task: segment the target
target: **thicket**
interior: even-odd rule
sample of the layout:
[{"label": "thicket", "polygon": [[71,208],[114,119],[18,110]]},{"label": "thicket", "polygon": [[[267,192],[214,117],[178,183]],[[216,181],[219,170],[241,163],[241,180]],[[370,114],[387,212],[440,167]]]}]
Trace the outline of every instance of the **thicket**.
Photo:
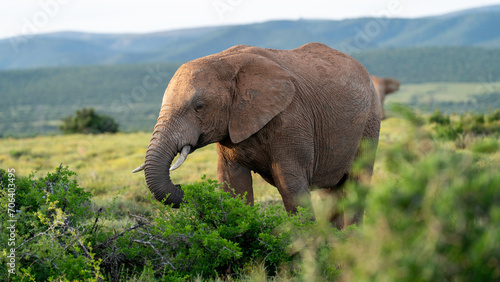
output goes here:
[{"label": "thicket", "polygon": [[[457,148],[462,149],[466,148],[469,144],[474,142],[479,137],[492,137],[489,138],[478,139],[483,145],[476,146],[477,150],[481,151],[481,146],[485,150],[493,150],[493,153],[498,147],[496,140],[500,135],[500,110],[491,111],[484,113],[477,113],[471,112],[460,115],[448,115],[443,113],[437,108],[429,117],[429,122],[432,126],[433,134],[438,140],[449,141],[454,141]],[[491,144],[489,146],[485,143]],[[487,147],[493,147],[489,149]]]},{"label": "thicket", "polygon": [[[4,271],[0,274],[0,281],[45,281],[53,279],[80,280],[95,280],[102,276],[99,266],[101,260],[96,258],[87,238],[92,234],[88,220],[93,214],[91,207],[91,193],[84,191],[74,179],[75,173],[70,171],[66,168],[60,167],[53,173],[49,173],[46,177],[35,179],[33,174],[26,177],[9,177],[9,173],[0,169],[1,196],[0,200],[2,211],[0,215],[2,232],[0,239],[2,250],[1,266]],[[14,246],[10,240],[11,236],[4,231],[13,223],[9,220],[15,220],[15,240]],[[9,275],[7,262],[11,263],[11,259],[7,255],[11,256],[15,255],[15,275]],[[9,204],[14,199],[14,208],[8,212]],[[12,195],[9,196],[8,187],[13,187]]]},{"label": "thicket", "polygon": [[84,108],[80,110],[76,110],[74,116],[68,115],[62,120],[62,124],[59,128],[66,134],[80,133],[87,134],[114,133],[118,132],[119,127],[117,122],[113,118],[109,116],[96,113],[93,108]]},{"label": "thicket", "polygon": [[[371,188],[366,199],[367,216],[358,236],[353,237],[349,243],[333,249],[338,260],[344,263],[341,276],[351,281],[493,281],[500,280],[500,176],[497,172],[499,163],[495,156],[498,151],[498,134],[491,129],[499,127],[499,123],[483,123],[483,119],[491,122],[495,113],[484,115],[467,114],[455,120],[436,112],[429,118],[435,126],[421,125],[423,119],[411,119],[407,138],[384,153],[385,180],[377,182],[377,186]],[[449,127],[454,122],[461,123],[465,132],[473,134],[465,149],[456,147],[456,140],[447,135],[445,140],[441,139],[439,128]],[[485,142],[496,145],[487,150],[476,150],[476,146]],[[483,125],[479,134],[474,128],[476,123]]]},{"label": "thicket", "polygon": [[[187,203],[177,210],[151,200],[151,208],[144,214],[128,214],[123,225],[116,225],[117,220],[123,222],[112,206],[102,209],[91,204],[91,197],[74,179],[74,173],[63,167],[37,180],[34,175],[16,178],[17,231],[16,235],[17,275],[9,277],[15,281],[24,279],[43,280],[152,280],[175,281],[213,279],[327,281],[500,281],[500,176],[498,172],[499,135],[492,130],[500,123],[495,112],[481,116],[448,117],[435,112],[430,123],[407,108],[400,108],[395,111],[407,120],[407,131],[402,139],[389,146],[382,145],[379,151],[382,167],[375,171],[378,179],[373,185],[346,183],[347,200],[327,199],[315,205],[316,222],[309,221],[310,211],[302,211],[296,216],[287,215],[281,204],[265,203],[249,206],[241,199],[220,191],[216,182],[209,180],[183,187]],[[365,208],[364,224],[338,231],[327,222],[328,215],[334,206],[346,211],[361,206]],[[484,125],[481,133],[472,135],[472,141],[462,149],[456,147],[456,139],[439,135],[438,127],[448,127],[461,121],[465,133],[475,123]],[[6,192],[8,173],[2,170],[0,175],[2,186],[1,208],[6,209],[8,202]],[[2,230],[2,267],[6,269],[6,235]],[[4,231],[7,214],[3,211],[0,216]]]}]

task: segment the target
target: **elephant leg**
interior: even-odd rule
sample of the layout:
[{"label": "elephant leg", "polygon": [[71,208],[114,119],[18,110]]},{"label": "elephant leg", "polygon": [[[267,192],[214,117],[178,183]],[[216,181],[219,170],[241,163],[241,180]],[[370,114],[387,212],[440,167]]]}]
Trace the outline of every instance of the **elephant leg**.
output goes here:
[{"label": "elephant leg", "polygon": [[[339,230],[341,230],[346,227],[353,224],[358,224],[362,222],[363,215],[364,213],[364,209],[359,209],[357,210],[348,212],[344,211],[334,210],[330,215],[329,222],[330,220],[331,224]],[[345,199],[345,198],[349,192],[345,188],[345,183],[348,181],[361,181],[355,174],[346,174],[335,187],[325,190],[325,196],[330,198],[334,200],[337,204]]]},{"label": "elephant leg", "polygon": [[[341,230],[349,224],[345,212],[336,211],[334,210],[330,216],[329,220],[331,224],[339,230]],[[344,199],[346,195],[345,190],[342,188],[335,188],[331,190],[329,190],[329,195],[337,200],[337,203]]]},{"label": "elephant leg", "polygon": [[[378,142],[378,138],[380,127],[380,123],[376,117],[372,117],[367,122],[359,148],[354,161],[359,169],[350,173],[349,178],[351,180],[366,185],[370,183],[374,167]],[[344,222],[348,225],[361,223],[363,219],[364,209],[361,208],[352,214],[347,215]]]},{"label": "elephant leg", "polygon": [[[284,203],[285,208],[289,213],[296,214],[298,206],[308,209],[313,212],[311,201],[310,190],[309,184],[306,176],[301,177],[299,173],[293,172],[282,167],[275,167],[273,171],[273,180],[281,195]],[[314,220],[314,216],[312,219]]]},{"label": "elephant leg", "polygon": [[322,201],[329,205],[332,205],[328,219],[331,224],[339,230],[343,229],[344,227],[348,225],[347,218],[344,213],[335,208],[338,204],[346,195],[344,188],[344,185],[349,178],[349,174],[345,174],[338,183],[334,186],[329,188],[319,189],[317,191]]},{"label": "elephant leg", "polygon": [[222,185],[223,190],[230,193],[234,196],[242,196],[246,194],[246,200],[247,204],[254,205],[254,196],[252,186],[252,179],[251,172],[248,168],[244,167],[238,163],[229,161],[226,158],[219,156],[217,169],[218,175],[218,180]]},{"label": "elephant leg", "polygon": [[384,106],[385,95],[381,97],[381,120],[385,119],[386,117]]}]

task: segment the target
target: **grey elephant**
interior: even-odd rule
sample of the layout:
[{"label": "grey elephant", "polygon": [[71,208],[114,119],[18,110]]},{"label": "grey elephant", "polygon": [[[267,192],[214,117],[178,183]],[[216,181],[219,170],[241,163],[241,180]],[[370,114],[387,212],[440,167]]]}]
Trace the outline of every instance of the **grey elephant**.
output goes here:
[{"label": "grey elephant", "polygon": [[[381,106],[374,86],[366,69],[352,57],[319,43],[310,43],[293,50],[277,50],[238,45],[219,53],[194,60],[184,64],[175,73],[164,94],[160,112],[146,153],[145,162],[133,172],[144,170],[147,185],[157,199],[178,208],[183,200],[184,193],[180,187],[172,183],[168,169],[176,155],[180,152],[180,157],[170,170],[177,168],[186,159],[187,155],[208,144],[217,142],[217,165],[218,179],[223,185],[223,189],[239,195],[246,193],[246,201],[252,205],[254,201],[251,171],[256,172],[279,191],[287,211],[296,212],[298,206],[311,208],[310,187],[319,187],[335,193],[341,189],[343,183],[350,178],[360,178],[351,169],[353,162],[360,157],[366,157],[364,169],[367,176],[371,177],[379,135]],[[331,218],[337,228],[342,228],[345,224],[359,221],[363,211],[359,211],[353,218],[344,220],[344,214],[336,215]],[[360,146],[365,140],[370,146]]]},{"label": "grey elephant", "polygon": [[385,98],[387,95],[399,90],[400,84],[400,83],[397,79],[393,78],[381,78],[374,75],[371,76],[371,77],[376,89],[380,99],[382,107],[382,119],[385,119],[386,116],[383,107],[384,102]]}]

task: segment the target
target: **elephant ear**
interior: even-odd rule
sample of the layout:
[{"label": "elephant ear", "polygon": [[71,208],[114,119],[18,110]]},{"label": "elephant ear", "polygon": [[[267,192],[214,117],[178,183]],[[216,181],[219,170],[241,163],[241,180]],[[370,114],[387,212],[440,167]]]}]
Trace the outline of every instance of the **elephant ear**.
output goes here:
[{"label": "elephant ear", "polygon": [[235,94],[229,124],[229,135],[233,143],[238,143],[246,139],[258,131],[276,116],[284,110],[291,102],[294,96],[295,90],[292,77],[286,71],[273,61],[267,58],[260,56],[255,56],[241,66],[235,77]]},{"label": "elephant ear", "polygon": [[400,82],[397,79],[393,78],[384,78],[385,89],[386,93],[385,94],[387,95],[394,92],[398,90],[400,86]]}]

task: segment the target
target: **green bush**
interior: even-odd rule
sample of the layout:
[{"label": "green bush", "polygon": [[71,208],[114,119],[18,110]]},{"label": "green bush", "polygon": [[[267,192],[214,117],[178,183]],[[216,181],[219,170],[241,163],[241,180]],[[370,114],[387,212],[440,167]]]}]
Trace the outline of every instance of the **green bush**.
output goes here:
[{"label": "green bush", "polygon": [[500,279],[500,271],[498,267],[500,259],[500,197],[500,176],[494,167],[479,167],[469,156],[448,153],[442,154],[435,154],[427,156],[409,166],[400,166],[397,179],[377,188],[369,197],[367,205],[368,215],[360,238],[346,248],[339,258],[348,262],[344,275],[354,281],[451,281],[494,281]]},{"label": "green bush", "polygon": [[[55,279],[78,280],[94,280],[106,277],[110,280],[143,278],[147,277],[166,280],[203,278],[242,275],[257,266],[263,266],[267,275],[277,275],[281,266],[291,269],[297,255],[289,252],[288,247],[299,235],[303,234],[314,225],[310,213],[301,212],[295,216],[290,216],[281,205],[249,206],[242,198],[235,198],[219,189],[219,184],[211,180],[183,187],[186,203],[177,210],[151,200],[153,210],[149,216],[130,214],[129,222],[118,229],[110,222],[121,220],[114,215],[113,204],[105,211],[93,207],[90,202],[91,194],[80,187],[74,179],[75,173],[62,166],[43,178],[35,179],[34,174],[27,177],[15,176],[15,206],[13,217],[17,219],[15,244],[16,248],[16,275],[9,278],[15,281],[29,279],[46,281]],[[8,195],[9,173],[0,169],[0,181],[2,185],[1,207],[8,207]],[[2,233],[0,240],[2,247],[2,267],[7,268],[9,249],[7,248],[9,237]],[[8,213],[1,213],[2,229],[8,228]],[[7,273],[2,273],[1,280],[7,280]]]},{"label": "green bush", "polygon": [[[386,160],[388,169],[386,178],[368,192],[366,203],[366,215],[364,223],[357,236],[353,236],[344,242],[335,246],[331,251],[336,255],[329,261],[341,264],[342,279],[349,281],[498,281],[500,277],[500,209],[500,176],[498,172],[498,162],[492,162],[483,153],[494,153],[490,148],[498,146],[495,140],[487,141],[486,149],[478,149],[482,154],[476,154],[466,151],[456,152],[437,143],[432,148],[423,128],[415,128],[420,137],[416,144],[413,136],[383,153],[391,157]],[[413,152],[412,157],[408,157],[408,148]]]},{"label": "green bush", "polygon": [[500,124],[496,123],[496,112],[492,112],[487,115],[470,113],[458,115],[457,120],[452,120],[450,116],[441,114],[437,109],[429,118],[429,123],[434,124],[433,129],[436,137],[441,140],[451,140],[456,141],[458,148],[465,148],[467,145],[464,139],[488,135],[497,135],[500,131]]},{"label": "green bush", "polygon": [[490,138],[483,138],[485,139],[481,139],[474,143],[472,147],[472,151],[476,153],[487,153],[489,154],[494,153],[498,150],[500,146],[498,142],[498,140]]},{"label": "green bush", "polygon": [[496,109],[498,110],[493,111],[488,114],[487,119],[489,122],[493,122],[498,121],[500,120],[500,110]]},{"label": "green bush", "polygon": [[[15,271],[16,275],[11,275],[9,279],[16,281],[29,278],[38,281],[43,281],[59,278],[64,278],[70,280],[84,279],[89,280],[100,278],[99,261],[94,256],[91,249],[85,242],[86,231],[85,226],[88,218],[92,216],[90,205],[91,194],[83,190],[73,178],[76,174],[61,166],[53,173],[49,173],[46,177],[35,179],[33,174],[27,177],[22,177],[15,175],[15,171],[0,170],[1,195],[0,204],[2,211],[0,215],[2,230],[15,226],[15,240],[9,240],[13,236],[3,232],[0,241],[2,248],[1,266],[5,271],[10,260],[6,255],[14,253],[16,258]],[[8,273],[2,272],[0,276],[0,280],[7,281]],[[13,224],[10,220],[16,220]]]},{"label": "green bush", "polygon": [[75,116],[68,115],[62,120],[62,124],[59,128],[66,134],[78,133],[91,134],[96,134],[109,132],[114,133],[118,132],[118,125],[113,118],[105,115],[100,115],[95,112],[93,108],[83,108],[82,110],[78,110],[75,112]]},{"label": "green bush", "polygon": [[447,115],[443,115],[439,109],[436,109],[431,115],[429,118],[429,122],[432,123],[434,123],[442,125],[449,125],[450,123],[450,117]]},{"label": "green bush", "polygon": [[209,180],[202,183],[185,186],[185,203],[177,211],[168,206],[158,208],[157,214],[153,218],[154,222],[147,236],[140,236],[135,242],[142,245],[146,249],[154,250],[157,255],[151,257],[152,265],[164,267],[164,277],[190,279],[200,276],[204,278],[224,276],[244,272],[245,269],[258,263],[264,265],[269,275],[275,275],[281,265],[292,262],[293,256],[287,252],[287,248],[292,242],[294,238],[312,226],[315,222],[309,221],[310,215],[301,213],[296,216],[289,216],[281,206],[272,206],[262,207],[258,204],[254,206],[247,205],[243,198],[233,198],[229,193],[221,191],[217,182]]}]

